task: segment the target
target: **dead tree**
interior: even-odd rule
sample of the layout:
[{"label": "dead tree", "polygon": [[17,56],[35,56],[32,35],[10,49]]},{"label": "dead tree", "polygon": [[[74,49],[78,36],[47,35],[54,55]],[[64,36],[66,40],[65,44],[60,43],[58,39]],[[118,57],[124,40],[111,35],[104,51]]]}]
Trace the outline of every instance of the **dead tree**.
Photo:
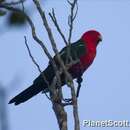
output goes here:
[{"label": "dead tree", "polygon": [[[48,21],[46,17],[44,9],[42,8],[40,3],[39,0],[32,0],[42,20],[44,26],[48,35],[48,37],[52,46],[52,48],[55,54],[55,56],[60,66],[58,68],[53,58],[46,47],[44,43],[39,37],[36,33],[34,24],[30,17],[29,17],[25,11],[24,2],[23,0],[19,0],[19,1],[11,3],[6,3],[4,2],[0,3],[0,8],[16,12],[23,13],[25,17],[31,28],[32,36],[33,38],[36,42],[42,49],[44,53],[48,58],[54,69],[56,76],[55,76],[51,85],[50,87],[48,83],[48,82],[46,79],[46,78],[42,72],[39,65],[37,63],[32,55],[28,45],[26,36],[24,36],[25,40],[25,42],[29,55],[33,62],[36,66],[38,70],[42,75],[47,84],[50,91],[50,97],[47,96],[49,95],[46,95],[50,100],[52,103],[52,107],[56,116],[59,127],[60,130],[68,130],[67,123],[67,113],[64,108],[64,107],[68,105],[72,105],[73,107],[74,126],[74,130],[80,130],[80,126],[78,112],[78,108],[76,94],[72,77],[71,76],[67,70],[68,66],[72,66],[74,63],[79,61],[73,61],[73,59],[71,57],[70,48],[71,40],[73,32],[73,23],[76,17],[78,9],[77,0],[70,0],[72,1],[67,0],[69,5],[70,5],[70,13],[68,17],[69,33],[69,34],[68,38],[66,38],[61,29],[58,23],[55,13],[54,9],[52,9],[52,11],[49,15],[53,22],[56,28],[63,40],[65,44],[68,48],[68,54],[67,52],[68,59],[65,64],[64,62],[63,62],[60,56],[58,51],[56,42],[49,24],[48,25]],[[61,81],[60,80],[60,74],[63,73],[64,73],[66,79],[66,83],[69,88],[70,88],[72,100],[71,102],[64,102],[63,91],[62,93],[62,88],[58,89],[55,89],[55,85],[57,84],[60,86]],[[22,6],[22,10],[21,10],[18,8],[16,8],[16,5],[18,5],[21,4]],[[14,5],[15,3],[15,7]]]}]

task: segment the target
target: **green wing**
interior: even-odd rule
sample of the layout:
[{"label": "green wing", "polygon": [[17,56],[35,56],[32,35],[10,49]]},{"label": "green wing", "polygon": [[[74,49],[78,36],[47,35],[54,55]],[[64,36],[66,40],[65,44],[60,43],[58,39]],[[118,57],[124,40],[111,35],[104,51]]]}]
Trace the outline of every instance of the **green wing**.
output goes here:
[{"label": "green wing", "polygon": [[[80,40],[76,42],[71,44],[70,49],[70,53],[73,60],[80,59],[80,57],[86,54],[86,48],[84,43],[82,43],[84,42]],[[61,57],[64,62],[65,63],[68,57],[68,53],[67,55],[68,51],[68,47],[64,47],[60,52],[61,53],[59,53]],[[55,59],[56,56],[54,58],[56,62],[56,57]]]}]

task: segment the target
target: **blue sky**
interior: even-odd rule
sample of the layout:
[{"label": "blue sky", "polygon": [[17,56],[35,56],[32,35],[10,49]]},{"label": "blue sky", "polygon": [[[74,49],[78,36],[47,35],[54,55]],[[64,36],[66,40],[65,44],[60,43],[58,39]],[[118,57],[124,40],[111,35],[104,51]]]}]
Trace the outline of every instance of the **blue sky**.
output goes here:
[{"label": "blue sky", "polygon": [[[129,67],[130,65],[130,35],[130,18],[129,14],[130,10],[130,1],[116,0],[115,1],[109,0],[99,0],[95,1],[85,0],[79,0],[79,10],[77,18],[75,22],[73,36],[72,41],[78,40],[84,32],[90,29],[96,29],[102,34],[103,38],[103,42],[98,46],[97,51],[97,56],[94,62],[90,68],[86,71],[83,77],[84,79],[78,100],[80,121],[87,120],[110,120],[108,119],[117,120],[130,120],[130,104],[129,100],[130,82],[129,83],[130,71]],[[0,53],[1,64],[0,71],[1,76],[0,79],[1,83],[9,89],[7,102],[8,104],[9,99],[17,94],[24,89],[31,85],[33,81],[39,74],[36,68],[31,61],[28,55],[24,42],[23,36],[26,35],[28,39],[28,42],[34,56],[43,70],[47,65],[48,61],[40,48],[32,39],[31,33],[29,28],[25,28],[21,30],[10,29],[10,31],[0,36],[0,44],[1,42]],[[38,129],[40,130],[45,129],[49,130],[54,129],[58,129],[57,123],[53,112],[51,108],[51,104],[49,100],[43,95],[39,94],[32,99],[27,102],[16,107],[12,105],[7,105],[11,130],[25,130],[29,129],[34,130]],[[68,31],[67,24],[67,17],[69,10],[66,0],[58,1],[48,1],[44,5],[46,12],[50,11],[52,7],[54,7],[61,27],[66,35]],[[51,47],[44,28],[43,27],[40,18],[37,13],[33,14],[33,19],[37,28],[38,33],[41,38],[46,44],[50,52],[52,53]],[[59,49],[61,49],[64,45],[62,40],[56,31],[51,22],[50,23],[53,30]],[[71,115],[72,109],[71,107],[67,107],[69,123],[69,129],[72,130],[73,126],[73,121]],[[9,85],[12,79],[17,76],[21,77],[21,81],[16,81],[15,85],[15,89]],[[87,130],[91,128],[85,128],[81,125],[81,130]],[[107,130],[113,130],[116,128],[107,128]],[[65,91],[70,91],[65,86]],[[96,130],[97,128],[92,128]],[[99,130],[103,128],[98,128]]]}]

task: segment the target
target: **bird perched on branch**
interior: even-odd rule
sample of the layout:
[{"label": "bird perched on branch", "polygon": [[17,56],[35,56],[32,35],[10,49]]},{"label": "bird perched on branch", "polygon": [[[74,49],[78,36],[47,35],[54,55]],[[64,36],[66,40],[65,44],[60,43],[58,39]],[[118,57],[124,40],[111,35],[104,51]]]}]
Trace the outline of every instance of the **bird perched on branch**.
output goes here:
[{"label": "bird perched on branch", "polygon": [[[78,60],[80,60],[79,61],[68,68],[68,71],[71,75],[73,79],[77,79],[79,86],[77,94],[77,98],[78,97],[81,84],[82,80],[82,76],[85,71],[92,63],[96,55],[96,48],[100,41],[102,41],[102,37],[100,33],[94,30],[90,30],[90,31],[85,32],[77,42],[71,44],[70,48],[70,53],[73,61]],[[49,92],[49,88],[48,88],[47,84],[43,78],[42,74],[40,74],[34,81],[32,85],[16,96],[12,99],[10,100],[9,104],[13,103],[16,105],[17,105],[24,102],[28,100],[40,92],[46,93],[44,92]],[[44,75],[46,78],[46,79],[50,86],[51,85],[54,77],[55,77],[55,72],[53,67],[52,64],[49,63],[48,67],[43,71]],[[64,47],[59,53],[64,63],[66,63],[67,58],[68,60],[68,54],[67,56],[68,51],[67,47]],[[65,76],[62,72],[60,76],[61,80],[61,86],[65,85],[66,84],[65,80]],[[54,60],[56,61],[57,64],[56,57],[57,56],[54,56]]]}]

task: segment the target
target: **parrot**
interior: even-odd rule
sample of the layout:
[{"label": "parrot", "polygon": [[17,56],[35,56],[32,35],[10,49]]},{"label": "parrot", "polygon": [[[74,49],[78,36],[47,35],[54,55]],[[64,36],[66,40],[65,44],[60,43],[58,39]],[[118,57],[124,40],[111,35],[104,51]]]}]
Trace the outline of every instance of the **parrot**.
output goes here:
[{"label": "parrot", "polygon": [[[94,30],[89,30],[84,33],[83,34],[80,39],[75,42],[70,44],[70,55],[71,53],[72,60],[78,60],[80,61],[76,63],[71,66],[67,69],[73,80],[76,79],[78,80],[76,81],[80,84],[78,89],[77,90],[77,96],[78,98],[80,88],[81,86],[82,78],[83,74],[93,62],[95,58],[96,54],[96,50],[97,46],[102,40],[102,36],[98,31]],[[9,101],[9,104],[13,103],[16,105],[17,105],[24,102],[28,100],[36,95],[41,92],[44,93],[49,92],[49,89],[47,84],[44,79],[42,74],[40,74],[33,82],[33,84],[22,92],[13,98]],[[50,62],[50,60],[48,64],[48,65],[44,71],[43,72],[49,85],[53,82],[53,78],[55,77],[55,72],[54,68]],[[68,50],[66,45],[59,53],[59,54],[63,62],[65,63],[68,57],[67,52],[68,54]],[[61,87],[67,84],[66,83],[64,72],[63,74],[63,72],[60,74],[61,84],[60,88]],[[57,65],[58,67],[58,64],[56,60],[56,54],[53,58]],[[59,87],[55,86],[56,89]]]}]

